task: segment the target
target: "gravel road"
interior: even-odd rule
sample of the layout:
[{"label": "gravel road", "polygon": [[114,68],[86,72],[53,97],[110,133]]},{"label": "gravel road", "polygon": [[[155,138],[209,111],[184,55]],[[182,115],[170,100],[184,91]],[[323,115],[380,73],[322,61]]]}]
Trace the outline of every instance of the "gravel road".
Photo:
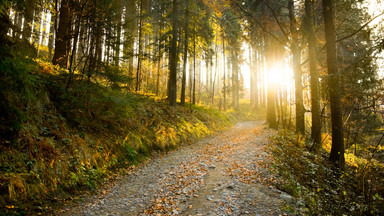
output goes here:
[{"label": "gravel road", "polygon": [[273,183],[277,180],[275,175],[270,171],[270,164],[271,158],[267,148],[268,141],[267,137],[275,132],[264,128],[263,122],[242,122],[226,131],[193,144],[184,146],[161,157],[154,158],[142,167],[116,181],[113,187],[86,199],[82,202],[63,207],[59,212],[58,215],[150,215],[287,215],[281,208],[294,201],[291,196],[274,188]]}]

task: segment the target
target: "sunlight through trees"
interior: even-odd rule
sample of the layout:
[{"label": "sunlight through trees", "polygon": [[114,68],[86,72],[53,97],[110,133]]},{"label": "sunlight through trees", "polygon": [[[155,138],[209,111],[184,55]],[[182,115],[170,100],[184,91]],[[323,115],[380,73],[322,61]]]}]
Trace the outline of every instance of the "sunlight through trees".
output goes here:
[{"label": "sunlight through trees", "polygon": [[[373,159],[377,152],[382,153],[383,111],[383,95],[384,5],[384,1],[324,0],[186,0],[54,0],[3,0],[0,4],[0,83],[2,99],[0,113],[1,126],[3,139],[8,141],[16,138],[23,122],[24,112],[29,106],[22,101],[30,94],[28,87],[41,85],[37,78],[31,78],[34,72],[18,68],[28,64],[24,60],[39,61],[54,65],[65,85],[53,94],[69,93],[76,97],[81,94],[84,100],[84,112],[93,119],[91,86],[97,84],[107,89],[153,97],[167,102],[171,107],[200,105],[208,106],[223,112],[228,110],[241,111],[243,104],[248,104],[254,110],[267,109],[266,120],[269,128],[292,130],[298,135],[306,138],[308,147],[313,154],[318,154],[327,148],[327,154],[334,167],[343,170],[348,163],[345,158],[346,153]],[[20,56],[22,63],[11,63]],[[46,85],[59,85],[53,82]]]}]

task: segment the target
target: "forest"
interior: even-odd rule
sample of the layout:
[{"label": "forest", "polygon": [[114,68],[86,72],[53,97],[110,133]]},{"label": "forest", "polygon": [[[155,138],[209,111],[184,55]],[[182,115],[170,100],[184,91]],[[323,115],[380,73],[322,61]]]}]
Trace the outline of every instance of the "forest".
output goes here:
[{"label": "forest", "polygon": [[[91,0],[1,0],[0,5],[0,215],[248,215],[384,215],[384,108],[383,104],[384,46],[384,0]],[[127,193],[138,193],[137,197],[129,197],[130,207],[113,207],[120,199],[111,199],[117,184],[128,185]],[[143,182],[166,175],[151,192]],[[250,199],[236,196],[246,190],[250,197],[267,196]],[[209,176],[235,183],[224,186]],[[165,165],[156,169],[153,161],[159,161]],[[135,175],[144,179],[134,180]],[[211,180],[214,189],[208,187]],[[92,202],[99,204],[90,208]]]}]

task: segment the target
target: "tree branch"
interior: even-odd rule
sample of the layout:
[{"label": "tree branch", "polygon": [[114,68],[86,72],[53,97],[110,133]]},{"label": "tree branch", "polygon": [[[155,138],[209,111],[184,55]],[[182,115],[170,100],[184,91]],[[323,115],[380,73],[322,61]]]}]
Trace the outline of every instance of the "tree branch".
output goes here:
[{"label": "tree branch", "polygon": [[233,3],[243,12],[248,16],[252,18],[255,22],[257,24],[261,27],[262,30],[270,35],[277,41],[284,46],[288,45],[287,44],[287,42],[285,42],[281,41],[278,37],[271,32],[266,29],[265,26],[262,25],[262,23],[260,23],[256,17],[254,17],[251,13],[246,10],[234,0],[229,0]]},{"label": "tree branch", "polygon": [[272,13],[273,16],[281,31],[285,37],[286,40],[289,41],[289,38],[285,28],[280,22],[278,19],[276,14],[272,7],[268,4],[267,3],[265,0],[262,0],[263,2],[268,8]]},{"label": "tree branch", "polygon": [[368,25],[373,21],[379,17],[383,15],[384,15],[384,12],[382,12],[382,13],[374,17],[367,22],[359,28],[359,29],[352,33],[342,38],[336,40],[336,42],[339,42],[346,39],[351,37],[357,34],[358,33],[364,28]]}]

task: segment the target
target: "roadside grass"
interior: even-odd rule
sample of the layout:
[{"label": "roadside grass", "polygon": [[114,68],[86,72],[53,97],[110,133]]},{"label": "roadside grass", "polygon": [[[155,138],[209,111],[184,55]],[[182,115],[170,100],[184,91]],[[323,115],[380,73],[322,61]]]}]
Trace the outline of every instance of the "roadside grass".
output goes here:
[{"label": "roadside grass", "polygon": [[336,170],[328,161],[330,146],[330,140],[325,139],[322,150],[318,154],[314,154],[309,151],[309,144],[301,137],[285,130],[280,130],[277,136],[271,137],[270,146],[274,156],[274,170],[283,180],[276,186],[280,189],[290,194],[296,198],[296,205],[287,207],[293,214],[304,215],[382,215],[384,212],[384,203],[383,199],[384,191],[384,183],[382,177],[384,173],[384,164],[372,158],[366,158],[346,152],[346,166],[345,170]]}]

